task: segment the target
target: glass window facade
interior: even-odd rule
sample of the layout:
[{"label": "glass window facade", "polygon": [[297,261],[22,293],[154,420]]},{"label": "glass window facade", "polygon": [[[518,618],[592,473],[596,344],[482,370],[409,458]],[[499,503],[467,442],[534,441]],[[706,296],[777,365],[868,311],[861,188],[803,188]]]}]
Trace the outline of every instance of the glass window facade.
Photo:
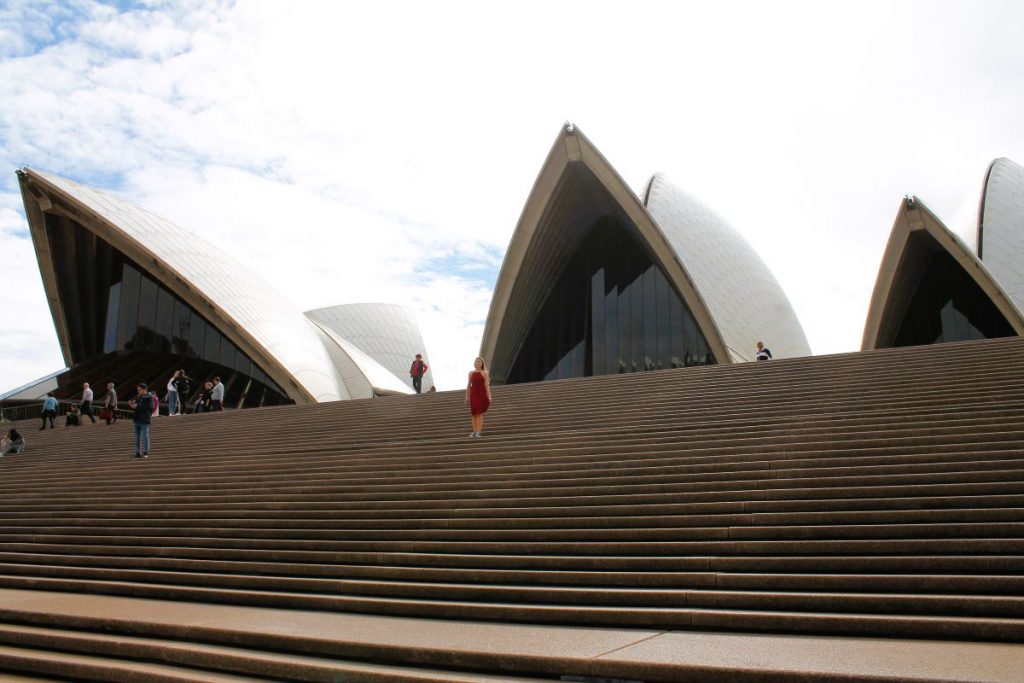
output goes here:
[{"label": "glass window facade", "polygon": [[105,345],[105,351],[126,351],[172,355],[204,362],[201,366],[204,376],[220,375],[228,389],[228,402],[249,405],[277,404],[290,402],[283,391],[246,355],[194,310],[131,263],[124,259],[119,280],[111,285],[108,294]]},{"label": "glass window facade", "polygon": [[[162,394],[173,369],[183,369],[196,380],[220,376],[226,387],[226,406],[273,405],[292,402],[276,383],[248,357],[198,313],[106,241],[66,216],[47,212],[44,221],[54,258],[56,280],[60,298],[63,303],[71,355],[75,368],[101,367],[118,386],[119,394],[134,391],[134,381],[149,381]],[[105,355],[115,353],[132,356],[106,365]]]},{"label": "glass window facade", "polygon": [[907,346],[1011,336],[1015,334],[1010,324],[967,272],[945,250],[934,254],[912,297],[894,340],[893,346]]},{"label": "glass window facade", "polygon": [[557,280],[519,351],[506,382],[514,383],[573,377],[654,370],[716,363],[688,308],[629,227],[612,218],[604,218],[593,226]]}]

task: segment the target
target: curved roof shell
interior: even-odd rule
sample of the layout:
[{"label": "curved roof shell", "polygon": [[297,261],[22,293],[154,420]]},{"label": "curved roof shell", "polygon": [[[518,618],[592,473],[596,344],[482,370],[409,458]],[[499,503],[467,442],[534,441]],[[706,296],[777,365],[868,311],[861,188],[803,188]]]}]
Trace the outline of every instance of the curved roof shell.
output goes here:
[{"label": "curved roof shell", "polygon": [[344,397],[338,374],[313,325],[275,289],[228,254],[190,232],[127,201],[54,174],[26,168],[20,174],[23,196],[44,285],[67,365],[73,365],[65,319],[57,291],[55,269],[44,223],[44,212],[62,213],[102,238],[148,272],[156,280],[199,312],[255,362],[297,402],[329,401]]},{"label": "curved roof shell", "polygon": [[[723,363],[752,359],[754,342],[761,338],[780,355],[809,355],[806,339],[784,293],[748,244],[730,226],[657,177],[652,180],[653,202],[646,207],[603,156],[581,132],[568,124],[557,138],[535,182],[512,237],[495,288],[481,344],[481,355],[488,361],[494,383],[503,383],[552,285],[596,219],[611,214],[632,226],[691,312],[715,357]],[[728,311],[730,301],[744,307],[751,298],[770,309],[784,311],[782,328],[759,315],[751,318],[751,327]],[[729,251],[720,258],[735,260],[717,267],[707,263],[719,257],[711,250],[725,246]],[[764,295],[743,291],[751,283],[771,283]],[[716,292],[715,276],[727,280],[723,294]],[[739,271],[750,267],[753,281]],[[760,321],[764,326],[751,332]]]},{"label": "curved roof shell", "polygon": [[768,267],[744,237],[720,216],[680,189],[667,182],[661,174],[655,174],[647,184],[644,194],[645,205],[699,292],[733,361],[753,361],[755,342],[762,339],[777,357],[794,357],[811,355],[810,349],[797,316],[782,288]]},{"label": "curved roof shell", "polygon": [[[862,343],[863,351],[891,346],[932,252],[940,249],[946,251],[974,281],[1002,315],[1018,335],[1024,334],[1024,315],[994,275],[962,240],[947,228],[917,197],[904,199],[898,213],[883,257],[869,307]],[[914,239],[917,235],[926,239]]]},{"label": "curved roof shell", "polygon": [[[409,370],[416,353],[423,354],[429,367],[429,361],[416,319],[411,309],[403,305],[376,303],[341,304],[305,312],[307,318],[356,349],[350,355],[376,390],[399,393],[408,393],[413,389]],[[425,389],[433,384],[433,370],[428,370],[422,382]],[[358,362],[362,357],[371,362]]]},{"label": "curved roof shell", "polygon": [[1024,167],[1006,158],[993,160],[986,174],[978,215],[977,241],[978,255],[987,269],[1004,290],[1019,310],[1024,310]]}]

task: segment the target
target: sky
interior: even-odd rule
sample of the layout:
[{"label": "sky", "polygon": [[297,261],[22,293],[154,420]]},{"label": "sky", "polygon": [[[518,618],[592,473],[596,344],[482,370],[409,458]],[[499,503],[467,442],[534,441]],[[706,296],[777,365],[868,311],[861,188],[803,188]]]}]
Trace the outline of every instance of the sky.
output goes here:
[{"label": "sky", "polygon": [[476,353],[503,254],[540,167],[565,120],[578,126],[636,191],[656,171],[721,214],[748,239],[785,288],[816,355],[858,350],[876,272],[902,196],[913,193],[955,229],[969,223],[988,163],[1002,155],[1024,164],[1024,5],[1013,1],[717,2],[374,3],[294,1],[127,2],[0,0],[0,312],[0,392],[64,367],[13,172],[24,165],[51,171],[125,197],[230,252],[259,273],[302,310],[343,303],[384,302],[410,305],[417,317],[439,389],[460,387]]}]

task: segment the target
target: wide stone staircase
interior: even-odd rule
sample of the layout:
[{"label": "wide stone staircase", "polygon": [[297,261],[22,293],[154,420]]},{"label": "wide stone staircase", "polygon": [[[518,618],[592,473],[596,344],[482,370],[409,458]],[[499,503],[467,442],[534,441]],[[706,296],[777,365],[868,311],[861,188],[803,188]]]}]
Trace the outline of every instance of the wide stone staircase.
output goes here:
[{"label": "wide stone staircase", "polygon": [[[762,638],[768,652],[792,643],[847,646],[964,647],[988,667],[1009,656],[1024,670],[1024,452],[1024,339],[1010,339],[497,387],[483,438],[472,440],[462,392],[156,419],[151,458],[136,460],[128,421],[42,431],[26,424],[28,451],[0,460],[0,670],[83,680],[267,680],[423,681],[576,680],[746,681],[790,680],[767,664],[726,671],[699,655],[602,665],[598,655],[648,638],[685,634],[692,645],[713,638]],[[976,680],[830,670],[827,659],[799,680]],[[593,653],[550,652],[563,639],[593,639]]]}]

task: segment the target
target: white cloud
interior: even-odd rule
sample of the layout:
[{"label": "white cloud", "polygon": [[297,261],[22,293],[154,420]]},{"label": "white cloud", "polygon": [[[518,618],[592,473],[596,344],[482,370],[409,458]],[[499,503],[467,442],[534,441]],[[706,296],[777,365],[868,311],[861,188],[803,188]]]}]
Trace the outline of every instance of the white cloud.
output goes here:
[{"label": "white cloud", "polygon": [[[461,386],[464,369],[475,354],[489,298],[488,285],[560,122],[572,118],[634,187],[659,170],[729,219],[749,238],[784,284],[817,353],[857,349],[874,276],[900,197],[914,192],[942,216],[950,216],[996,155],[1024,160],[1024,99],[1020,92],[1022,11],[1015,3],[868,2],[846,7],[814,2],[762,3],[571,3],[518,5],[390,3],[150,3],[130,12],[82,0],[69,4],[8,3],[0,23],[0,166],[34,165],[110,188],[237,253],[303,309],[367,299],[414,304],[442,387]],[[27,288],[0,294],[0,306],[18,311],[18,322],[2,343],[38,349],[39,362],[0,366],[0,389],[49,371],[58,355],[30,244],[5,228],[3,251],[17,259]],[[11,173],[2,183],[5,226],[19,206]],[[483,278],[456,265],[485,265]]]}]

